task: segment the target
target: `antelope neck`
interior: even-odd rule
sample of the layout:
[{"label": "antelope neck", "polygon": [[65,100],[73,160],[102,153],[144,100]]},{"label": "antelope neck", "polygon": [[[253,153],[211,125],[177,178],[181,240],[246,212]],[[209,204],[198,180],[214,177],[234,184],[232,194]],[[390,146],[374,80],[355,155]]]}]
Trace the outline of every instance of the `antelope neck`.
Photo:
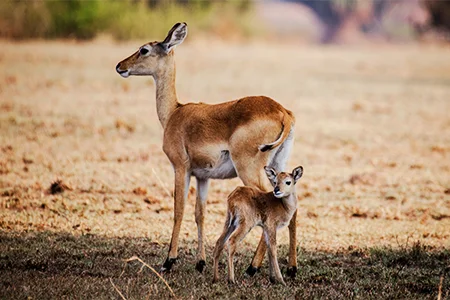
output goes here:
[{"label": "antelope neck", "polygon": [[156,86],[156,98],[157,114],[161,124],[164,129],[171,114],[179,105],[176,92],[176,87],[175,83],[176,73],[175,63],[172,63],[169,67],[165,68],[154,75]]},{"label": "antelope neck", "polygon": [[295,211],[297,204],[297,200],[296,193],[294,192],[288,196],[281,199],[282,201],[283,206],[288,212]]}]

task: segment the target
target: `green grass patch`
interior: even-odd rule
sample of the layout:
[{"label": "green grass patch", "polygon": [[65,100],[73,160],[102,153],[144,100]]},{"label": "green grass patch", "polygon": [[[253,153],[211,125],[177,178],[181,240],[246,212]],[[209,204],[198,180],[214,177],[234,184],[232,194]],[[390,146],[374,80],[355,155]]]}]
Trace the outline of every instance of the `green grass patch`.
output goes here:
[{"label": "green grass patch", "polygon": [[[385,299],[401,298],[406,299],[437,299],[440,281],[442,277],[441,296],[445,299],[449,294],[449,271],[450,251],[446,249],[435,249],[419,244],[401,248],[351,249],[338,252],[323,252],[303,249],[299,250],[299,274],[294,280],[286,279],[287,286],[271,285],[268,280],[267,262],[254,278],[243,274],[251,259],[253,249],[241,248],[236,258],[237,285],[226,284],[225,257],[221,258],[221,281],[217,284],[211,284],[212,276],[210,261],[202,275],[195,270],[195,244],[183,242],[184,246],[180,250],[179,259],[172,272],[163,276],[176,294],[180,298],[206,299],[217,298],[266,299],[297,298],[334,299],[338,298]],[[141,264],[135,261],[125,264],[124,260],[136,255],[158,270],[166,255],[167,245],[160,245],[147,238],[110,238],[92,235],[75,236],[63,233],[13,233],[1,232],[0,237],[0,299],[21,299],[29,297],[36,299],[103,299],[120,298],[111,283],[110,279],[127,299],[162,298],[171,297],[167,287],[148,269],[141,269]],[[281,269],[287,268],[287,246],[281,246],[279,252]],[[211,247],[208,251],[208,259],[212,251]]]},{"label": "green grass patch", "polygon": [[48,0],[40,1],[15,1],[7,0],[0,3],[0,37],[21,39],[30,38],[65,38],[90,39],[100,34],[110,34],[117,40],[136,39],[155,37],[163,38],[169,29],[177,22],[187,22],[192,30],[203,32],[213,33],[223,37],[236,36],[247,37],[253,34],[255,29],[249,19],[251,15],[251,6],[249,0],[243,0],[226,2],[208,1],[190,1],[183,3],[179,1],[161,1],[152,6],[151,1],[95,0],[79,0],[57,1]]}]

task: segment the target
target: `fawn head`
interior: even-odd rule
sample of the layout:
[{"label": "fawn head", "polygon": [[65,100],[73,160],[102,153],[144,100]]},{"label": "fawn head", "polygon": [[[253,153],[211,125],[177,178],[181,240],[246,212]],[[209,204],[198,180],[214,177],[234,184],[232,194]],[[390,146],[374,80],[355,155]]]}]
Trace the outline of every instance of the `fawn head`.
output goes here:
[{"label": "fawn head", "polygon": [[149,75],[154,76],[158,71],[166,66],[173,57],[173,50],[175,47],[183,42],[187,34],[187,23],[177,23],[172,28],[163,42],[152,42],[142,45],[137,51],[127,58],[118,63],[115,70],[123,77],[126,78],[131,75]]},{"label": "fawn head", "polygon": [[302,177],[303,173],[303,168],[304,167],[300,166],[294,169],[291,174],[283,172],[277,173],[275,169],[265,166],[264,168],[267,176],[269,180],[274,188],[273,192],[275,197],[280,198],[286,197],[295,192],[295,185],[300,178]]}]

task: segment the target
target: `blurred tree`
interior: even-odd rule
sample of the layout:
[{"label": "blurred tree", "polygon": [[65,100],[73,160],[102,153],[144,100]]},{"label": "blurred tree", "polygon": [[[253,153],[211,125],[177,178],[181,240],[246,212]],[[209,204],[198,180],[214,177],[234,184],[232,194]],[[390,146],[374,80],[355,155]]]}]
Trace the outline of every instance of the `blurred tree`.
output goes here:
[{"label": "blurred tree", "polygon": [[114,38],[121,39],[141,38],[166,34],[168,29],[176,22],[185,21],[189,23],[191,29],[206,32],[224,37],[229,36],[250,36],[253,32],[248,12],[253,0],[217,1],[213,0],[76,0],[0,0],[0,38],[65,38],[90,39],[101,33],[111,34]]},{"label": "blurred tree", "polygon": [[[205,9],[211,7],[212,3],[217,3],[220,1],[210,0],[174,0],[170,1],[164,0],[145,0],[147,3],[149,7],[154,8],[160,6],[162,6],[172,4],[179,4],[185,6],[190,6],[201,7]],[[252,4],[252,0],[235,0],[230,4],[233,4],[237,6],[239,10],[244,11],[245,11],[249,10]],[[138,1],[140,0],[136,0],[134,1]]]},{"label": "blurred tree", "polygon": [[15,38],[21,39],[24,38],[35,38],[44,36],[48,31],[51,26],[51,17],[44,3],[40,1],[0,1],[0,37]]},{"label": "blurred tree", "polygon": [[[424,0],[423,3],[424,7],[429,11],[430,17],[429,27],[440,30],[450,33],[450,1],[446,0],[442,1],[436,0]],[[423,31],[419,25],[418,27],[419,31]]]},{"label": "blurred tree", "polygon": [[68,0],[66,1],[46,1],[47,7],[52,17],[52,26],[49,35],[53,37],[71,37],[83,39],[88,39],[93,38],[98,31],[102,29],[102,25],[98,17],[98,1],[94,0],[87,1],[79,0]]},{"label": "blurred tree", "polygon": [[318,16],[325,25],[325,30],[320,41],[324,43],[329,43],[333,41],[345,17],[337,11],[334,6],[334,3],[330,1],[301,0],[300,0],[295,2],[300,2],[310,7]]},{"label": "blurred tree", "polygon": [[294,2],[303,4],[309,7],[313,10],[324,25],[325,29],[322,35],[321,40],[322,43],[330,43],[335,41],[337,35],[346,19],[355,8],[357,6],[357,2],[354,0],[333,0],[327,1],[305,0],[285,0],[288,2]]},{"label": "blurred tree", "polygon": [[[324,25],[324,31],[321,38],[321,42],[326,43],[334,42],[338,39],[340,34],[344,29],[348,29],[347,24],[352,23],[361,33],[390,36],[382,25],[387,14],[393,10],[398,8],[402,13],[397,14],[394,18],[398,18],[393,22],[398,26],[403,22],[404,26],[409,26],[414,25],[418,28],[424,24],[426,18],[422,16],[424,10],[419,1],[424,1],[434,18],[433,25],[443,27],[450,28],[450,17],[450,0],[355,0],[283,0],[283,1],[300,3],[311,8]],[[405,15],[405,20],[400,20],[402,14]]]}]

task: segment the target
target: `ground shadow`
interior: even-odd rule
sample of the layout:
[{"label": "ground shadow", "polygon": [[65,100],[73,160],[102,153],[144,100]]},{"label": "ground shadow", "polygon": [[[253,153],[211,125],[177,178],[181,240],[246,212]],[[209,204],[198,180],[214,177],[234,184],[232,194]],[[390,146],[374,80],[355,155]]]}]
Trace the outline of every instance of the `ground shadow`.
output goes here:
[{"label": "ground shadow", "polygon": [[[210,261],[202,275],[195,270],[195,244],[189,243],[180,250],[180,258],[171,273],[163,275],[178,297],[199,299],[222,298],[260,299],[285,298],[297,299],[310,298],[330,299],[343,298],[390,298],[426,298],[437,299],[440,287],[443,300],[449,296],[449,278],[450,250],[431,248],[417,243],[398,249],[385,248],[357,249],[353,248],[337,252],[310,251],[299,249],[299,273],[295,279],[286,279],[287,286],[274,286],[269,283],[267,265],[253,278],[243,274],[251,258],[252,249],[241,249],[236,257],[237,285],[226,284],[225,258],[221,266],[221,283],[211,284],[212,275]],[[111,238],[94,235],[84,235],[76,236],[65,233],[35,232],[26,233],[0,232],[0,299],[21,299],[30,297],[34,299],[102,299],[121,298],[112,285],[111,280],[127,299],[169,298],[170,292],[160,279],[148,269],[141,270],[140,262],[123,263],[125,259],[136,255],[153,267],[159,268],[168,247],[144,238]],[[287,247],[280,246],[280,266],[286,268]],[[213,251],[209,248],[208,257]]]}]

